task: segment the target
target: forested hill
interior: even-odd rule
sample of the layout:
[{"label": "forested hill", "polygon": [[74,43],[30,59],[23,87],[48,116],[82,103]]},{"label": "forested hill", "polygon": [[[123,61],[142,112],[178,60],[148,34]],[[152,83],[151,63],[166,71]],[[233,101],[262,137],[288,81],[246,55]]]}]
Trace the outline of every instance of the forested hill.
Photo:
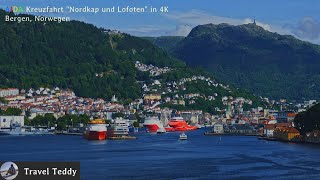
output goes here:
[{"label": "forested hill", "polygon": [[155,45],[170,52],[179,42],[185,38],[186,37],[180,36],[161,36],[159,37],[141,37],[144,39],[148,40],[154,44]]},{"label": "forested hill", "polygon": [[[164,50],[157,47],[147,40],[122,33],[98,28],[92,25],[76,21],[57,23],[42,23],[28,22],[17,24],[0,21],[0,87],[32,88],[57,86],[74,90],[77,96],[109,99],[115,94],[122,102],[129,102],[134,99],[143,97],[143,93],[161,93],[165,97],[172,97],[178,94],[182,97],[187,93],[200,93],[203,98],[179,108],[186,109],[199,109],[212,113],[216,112],[215,107],[223,108],[224,106],[220,99],[224,96],[242,97],[253,101],[253,107],[261,103],[258,98],[247,92],[232,87],[220,85],[216,87],[204,80],[187,83],[187,87],[175,88],[170,94],[167,85],[179,82],[186,78],[191,79],[198,77],[212,78],[213,84],[219,82],[210,74],[201,69],[186,66],[183,61],[173,58]],[[154,76],[147,70],[140,69],[134,65],[139,60],[143,65],[157,69],[169,69],[169,72]],[[144,84],[148,85],[152,91],[142,90]],[[161,86],[153,86],[154,81],[161,81]],[[215,100],[210,101],[206,98],[215,94]],[[6,13],[0,10],[0,20]],[[164,104],[163,106],[171,106],[171,104]]]},{"label": "forested hill", "polygon": [[309,99],[320,99],[320,46],[299,40],[291,36],[281,35],[267,31],[260,27],[254,24],[248,24],[236,26],[225,24],[215,25],[211,24],[197,26],[193,29],[188,36],[177,44],[174,50],[175,55],[189,64],[202,66],[213,72],[216,77],[226,82],[234,85],[238,87],[247,89],[257,94],[277,99],[283,98],[299,100],[304,98]]},{"label": "forested hill", "polygon": [[74,90],[78,96],[109,98],[114,94],[121,99],[126,98],[136,98],[141,96],[140,85],[136,83],[137,70],[134,66],[134,61],[139,61],[147,64],[151,63],[158,66],[163,66],[178,67],[185,66],[183,62],[170,57],[165,51],[158,48],[148,41],[125,34],[100,29],[92,25],[81,22],[75,21],[59,23],[49,22],[43,23],[37,22],[13,23],[4,22],[5,11],[0,10],[0,87],[36,88],[40,86],[57,86]]}]

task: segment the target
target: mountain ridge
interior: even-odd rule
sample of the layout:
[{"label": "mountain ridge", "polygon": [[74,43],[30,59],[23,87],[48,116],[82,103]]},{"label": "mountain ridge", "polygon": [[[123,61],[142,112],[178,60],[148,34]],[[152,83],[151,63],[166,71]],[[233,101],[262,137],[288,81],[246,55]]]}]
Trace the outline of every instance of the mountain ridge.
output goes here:
[{"label": "mountain ridge", "polygon": [[172,51],[176,57],[183,60],[189,65],[205,67],[218,78],[237,87],[244,88],[257,94],[260,95],[277,99],[284,98],[299,100],[306,98],[310,99],[315,98],[319,99],[320,97],[316,92],[320,90],[316,85],[320,85],[318,69],[320,68],[320,46],[308,42],[302,41],[290,35],[282,35],[264,30],[263,28],[252,23],[237,26],[222,24],[217,25],[211,24],[201,25],[194,27],[187,37],[178,43]]}]

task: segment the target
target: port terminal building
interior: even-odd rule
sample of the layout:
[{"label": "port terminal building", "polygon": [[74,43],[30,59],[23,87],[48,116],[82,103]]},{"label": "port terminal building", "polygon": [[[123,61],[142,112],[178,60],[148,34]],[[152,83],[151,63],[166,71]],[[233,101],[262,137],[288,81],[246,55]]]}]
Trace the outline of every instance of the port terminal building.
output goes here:
[{"label": "port terminal building", "polygon": [[0,128],[10,128],[10,126],[17,125],[24,126],[24,116],[0,116]]}]

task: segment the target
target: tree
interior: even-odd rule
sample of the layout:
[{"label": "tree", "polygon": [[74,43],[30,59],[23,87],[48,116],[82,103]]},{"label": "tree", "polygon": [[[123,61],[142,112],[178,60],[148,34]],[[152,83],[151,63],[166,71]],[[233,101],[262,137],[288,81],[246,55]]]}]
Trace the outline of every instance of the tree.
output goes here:
[{"label": "tree", "polygon": [[21,109],[15,108],[10,108],[12,107],[8,108],[7,109],[6,111],[2,111],[1,114],[4,115],[13,116],[17,116],[21,115],[22,111]]},{"label": "tree", "polygon": [[134,127],[139,127],[139,122],[135,121],[133,124]]},{"label": "tree", "polygon": [[2,103],[6,104],[7,102],[4,97],[0,97],[0,103]]},{"label": "tree", "polygon": [[316,104],[307,110],[307,111],[299,113],[295,118],[294,121],[294,123],[297,128],[303,134],[315,130],[320,130],[320,104]]},{"label": "tree", "polygon": [[294,117],[294,122],[295,126],[300,132],[300,133],[304,134],[306,133],[305,130],[305,119],[304,121],[305,112],[300,112],[302,113],[297,114],[295,118]]},{"label": "tree", "polygon": [[51,113],[49,114],[50,113],[43,115],[45,116],[39,115],[37,116],[31,120],[28,120],[28,124],[32,125],[33,126],[46,126],[51,127],[49,126],[54,126],[56,122],[56,118]]}]

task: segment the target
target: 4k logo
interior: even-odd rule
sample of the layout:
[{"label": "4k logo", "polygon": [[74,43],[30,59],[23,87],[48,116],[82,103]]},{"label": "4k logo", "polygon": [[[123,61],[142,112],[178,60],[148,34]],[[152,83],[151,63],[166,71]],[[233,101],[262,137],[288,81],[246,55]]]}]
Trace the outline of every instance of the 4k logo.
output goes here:
[{"label": "4k logo", "polygon": [[160,8],[160,12],[166,13],[169,12],[169,7],[167,6],[163,6]]}]

